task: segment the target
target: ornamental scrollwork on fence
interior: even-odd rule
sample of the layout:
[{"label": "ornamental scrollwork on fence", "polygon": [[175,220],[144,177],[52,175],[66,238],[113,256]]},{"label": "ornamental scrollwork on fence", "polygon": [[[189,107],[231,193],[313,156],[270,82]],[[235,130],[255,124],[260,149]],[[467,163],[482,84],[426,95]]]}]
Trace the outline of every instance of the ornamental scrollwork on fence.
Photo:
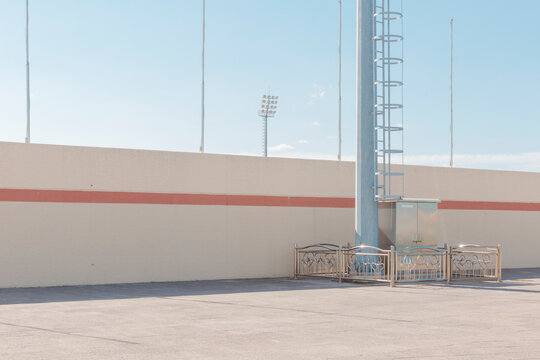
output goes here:
[{"label": "ornamental scrollwork on fence", "polygon": [[439,268],[441,265],[441,255],[420,254],[418,255],[399,255],[400,260],[399,263],[400,269],[406,269],[413,270],[418,269],[435,268]]},{"label": "ornamental scrollwork on fence", "polygon": [[354,251],[345,252],[344,261],[344,278],[347,278],[361,280],[387,280],[389,275],[389,257],[388,253],[358,253]]},{"label": "ornamental scrollwork on fence", "polygon": [[354,280],[387,281],[392,285],[397,282],[420,281],[433,280],[438,281],[445,280],[449,282],[460,279],[469,280],[485,279],[501,281],[501,247],[483,246],[471,244],[454,247],[446,245],[442,248],[437,248],[425,246],[416,246],[397,250],[393,247],[388,250],[366,245],[344,247],[333,244],[325,244],[321,243],[300,248],[295,247],[295,276],[312,276],[333,278],[339,281],[345,280],[356,281]]},{"label": "ornamental scrollwork on fence", "polygon": [[491,254],[457,253],[452,256],[452,269],[453,277],[487,277],[495,275],[495,271],[494,256]]},{"label": "ornamental scrollwork on fence", "polygon": [[337,264],[336,253],[322,252],[318,252],[315,251],[311,252],[306,252],[302,253],[299,261],[301,268],[301,273],[312,274],[324,274],[335,273],[337,269]]},{"label": "ornamental scrollwork on fence", "polygon": [[411,281],[434,280],[440,280],[444,279],[444,268],[443,260],[446,255],[446,251],[433,250],[426,248],[422,248],[423,253],[407,253],[407,248],[403,252],[405,253],[398,253],[396,257],[396,281]]}]

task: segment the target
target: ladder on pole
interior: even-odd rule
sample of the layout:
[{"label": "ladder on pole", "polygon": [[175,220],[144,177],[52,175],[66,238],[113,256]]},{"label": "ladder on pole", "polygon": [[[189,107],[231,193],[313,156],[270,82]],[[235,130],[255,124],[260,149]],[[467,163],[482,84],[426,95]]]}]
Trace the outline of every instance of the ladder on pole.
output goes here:
[{"label": "ladder on pole", "polygon": [[373,0],[374,4],[373,39],[373,50],[374,56],[373,63],[374,81],[373,88],[375,102],[373,112],[375,135],[375,145],[374,154],[377,166],[375,172],[375,201],[395,201],[403,198],[403,165],[400,171],[395,171],[395,165],[403,162],[403,69],[402,0]]}]

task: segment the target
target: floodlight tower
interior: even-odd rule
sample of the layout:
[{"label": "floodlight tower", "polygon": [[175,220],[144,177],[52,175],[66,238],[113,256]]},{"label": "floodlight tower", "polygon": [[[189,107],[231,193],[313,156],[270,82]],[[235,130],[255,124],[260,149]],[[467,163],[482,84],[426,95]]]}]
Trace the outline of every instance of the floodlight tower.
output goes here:
[{"label": "floodlight tower", "polygon": [[268,138],[268,118],[272,118],[276,115],[278,100],[278,96],[267,95],[263,95],[262,100],[261,107],[259,111],[259,115],[263,121],[263,156],[267,158]]}]

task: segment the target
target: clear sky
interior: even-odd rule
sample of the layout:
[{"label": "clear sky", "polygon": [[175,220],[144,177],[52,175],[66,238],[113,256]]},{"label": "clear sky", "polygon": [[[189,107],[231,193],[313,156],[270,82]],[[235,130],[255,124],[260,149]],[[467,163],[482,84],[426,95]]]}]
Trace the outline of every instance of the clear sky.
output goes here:
[{"label": "clear sky", "polygon": [[[200,126],[201,0],[102,0],[84,1],[62,0],[30,0],[30,21],[32,124],[32,141],[38,143],[153,149],[196,152],[199,148]],[[449,19],[455,17],[455,166],[540,171],[540,81],[537,15],[540,11],[540,1],[526,0],[519,6],[509,0],[404,0],[405,71],[405,163],[443,165],[448,163],[449,141]],[[206,151],[212,153],[261,154],[261,119],[256,115],[261,95],[269,89],[281,99],[277,115],[269,124],[270,155],[334,159],[337,152],[337,79],[338,0],[207,0],[206,118]],[[25,141],[25,95],[24,0],[0,0],[0,141]],[[355,0],[343,0],[343,153],[345,159],[355,159]]]}]

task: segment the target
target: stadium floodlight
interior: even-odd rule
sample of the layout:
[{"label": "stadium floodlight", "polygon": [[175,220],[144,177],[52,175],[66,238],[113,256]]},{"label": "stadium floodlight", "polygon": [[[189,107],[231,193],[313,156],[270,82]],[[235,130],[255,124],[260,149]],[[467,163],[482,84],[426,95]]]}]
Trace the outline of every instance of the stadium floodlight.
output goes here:
[{"label": "stadium floodlight", "polygon": [[259,110],[259,115],[263,121],[263,156],[267,158],[267,152],[268,144],[267,140],[268,136],[268,118],[272,118],[276,115],[278,100],[279,96],[269,95],[263,95],[262,97],[261,106]]}]

